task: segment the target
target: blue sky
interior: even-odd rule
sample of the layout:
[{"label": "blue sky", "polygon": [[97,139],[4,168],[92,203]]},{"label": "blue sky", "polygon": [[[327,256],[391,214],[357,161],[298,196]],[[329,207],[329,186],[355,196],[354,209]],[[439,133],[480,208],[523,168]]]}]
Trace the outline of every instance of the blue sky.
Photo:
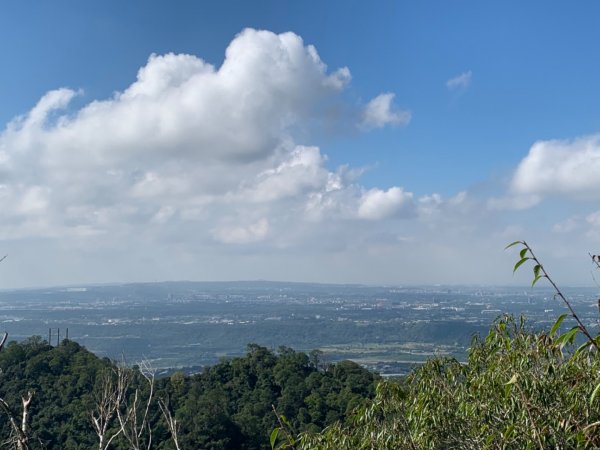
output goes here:
[{"label": "blue sky", "polygon": [[[163,279],[252,279],[384,283],[522,283],[527,278],[510,274],[511,255],[503,254],[502,244],[515,239],[530,239],[568,284],[590,284],[587,255],[600,244],[600,164],[597,44],[600,40],[597,3],[499,2],[326,2],[256,1],[200,2],[108,1],[91,5],[73,1],[29,2],[7,1],[0,6],[0,49],[4,59],[0,82],[0,201],[6,204],[0,235],[9,257],[3,265],[2,281],[6,286]],[[230,76],[221,67],[225,60],[235,69]],[[226,48],[238,48],[227,61]]]}]

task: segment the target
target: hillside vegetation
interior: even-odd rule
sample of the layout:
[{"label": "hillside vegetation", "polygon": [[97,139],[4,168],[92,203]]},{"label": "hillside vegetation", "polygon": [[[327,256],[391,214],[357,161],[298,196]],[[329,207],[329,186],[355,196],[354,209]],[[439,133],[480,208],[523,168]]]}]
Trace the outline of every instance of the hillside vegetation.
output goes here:
[{"label": "hillside vegetation", "polygon": [[[574,334],[560,333],[558,327],[548,332],[535,332],[522,320],[505,317],[496,322],[487,336],[474,338],[467,364],[448,358],[434,358],[400,381],[379,381],[375,375],[348,361],[325,367],[319,366],[317,353],[313,358],[283,347],[278,353],[252,344],[246,356],[224,361],[193,377],[178,373],[155,381],[147,428],[141,429],[140,448],[147,448],[152,435],[151,449],[176,449],[168,424],[159,406],[159,401],[167,405],[177,422],[178,444],[180,449],[270,449],[269,435],[274,447],[304,449],[444,449],[600,448],[600,399],[597,395],[600,369],[596,351],[575,351]],[[74,342],[65,341],[58,347],[50,347],[38,337],[20,343],[11,342],[0,354],[1,382],[0,395],[13,409],[15,416],[20,415],[21,398],[32,392],[33,396],[29,412],[28,448],[81,449],[99,448],[91,417],[92,411],[97,411],[107,379],[116,380],[116,367],[112,362],[98,358]],[[149,395],[149,385],[142,368],[127,370],[130,376],[121,410],[131,408],[137,392],[142,410]],[[121,432],[106,448],[122,449],[134,448]],[[14,435],[8,420],[0,421],[0,435],[4,442]],[[107,437],[120,428],[115,415],[108,428]]]},{"label": "hillside vegetation", "polygon": [[378,385],[375,399],[354,414],[349,424],[334,424],[321,433],[303,433],[297,439],[280,437],[281,447],[304,449],[547,449],[600,448],[600,399],[593,395],[600,373],[600,360],[595,353],[585,351],[575,354],[573,346],[565,346],[565,340],[552,333],[536,333],[527,328],[525,322],[502,317],[485,338],[474,338],[467,364],[461,364],[453,359],[433,359],[415,371],[400,383],[384,382]]},{"label": "hillside vegetation", "polygon": [[[507,316],[498,319],[485,338],[474,337],[466,364],[447,358],[434,358],[399,382],[383,382],[378,385],[376,397],[367,406],[357,409],[348,424],[337,423],[318,433],[307,432],[298,434],[283,420],[272,436],[273,447],[302,450],[317,449],[573,449],[600,448],[600,334],[595,336],[581,320],[569,301],[557,286],[527,243],[517,240],[506,248],[520,246],[519,256],[513,271],[530,263],[533,271],[532,287],[543,278],[555,289],[555,300],[562,303],[567,312],[559,317],[551,330],[537,332],[527,326],[523,318],[517,320]],[[600,270],[600,255],[590,255],[595,268]],[[572,326],[560,334],[561,327],[570,321]]]},{"label": "hillside vegetation", "polygon": [[[318,360],[318,351],[309,356],[284,347],[275,352],[257,345],[249,345],[246,356],[223,361],[194,376],[187,376],[179,372],[169,377],[152,380],[152,374],[145,365],[132,369],[123,368],[106,359],[100,359],[75,342],[65,341],[53,348],[36,336],[21,343],[11,342],[0,353],[0,396],[11,409],[4,412],[0,427],[0,448],[19,448],[19,440],[8,419],[9,414],[21,421],[22,399],[32,395],[28,410],[27,436],[26,449],[82,449],[103,448],[120,449],[139,448],[172,449],[176,446],[166,418],[170,415],[175,420],[179,449],[269,449],[269,433],[278,424],[272,406],[287,416],[294,427],[300,430],[318,430],[337,421],[344,422],[349,412],[374,395],[378,377],[350,361],[324,366]],[[119,432],[119,418],[115,411],[106,417],[108,423],[104,435],[104,447],[100,447],[98,435],[93,426],[92,413],[98,418],[101,413],[100,405],[116,404],[127,430],[134,429],[139,438],[132,443],[125,432]],[[141,423],[147,406],[148,412],[147,423]],[[162,413],[161,406],[167,407],[167,415]],[[124,382],[120,393],[119,380]],[[115,395],[122,395],[117,403]]]}]

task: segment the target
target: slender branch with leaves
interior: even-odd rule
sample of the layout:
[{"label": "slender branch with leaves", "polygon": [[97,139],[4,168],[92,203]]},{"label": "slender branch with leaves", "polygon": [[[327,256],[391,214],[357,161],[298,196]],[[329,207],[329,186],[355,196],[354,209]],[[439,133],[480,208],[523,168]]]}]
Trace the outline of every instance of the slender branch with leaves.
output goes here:
[{"label": "slender branch with leaves", "polygon": [[272,405],[272,409],[277,419],[279,427],[274,428],[270,435],[270,445],[273,450],[296,450],[296,433],[293,429],[292,426],[286,417],[278,412],[274,405]]},{"label": "slender branch with leaves", "polygon": [[[533,271],[534,277],[532,283],[533,287],[539,279],[546,278],[554,289],[555,293],[555,297],[559,298],[566,306],[569,310],[569,314],[575,321],[577,325],[561,335],[556,339],[555,344],[561,348],[568,343],[573,343],[579,331],[584,335],[586,342],[577,348],[574,354],[576,356],[584,350],[591,347],[597,352],[600,352],[600,334],[593,337],[574,309],[571,303],[565,296],[554,281],[549,275],[529,245],[524,241],[515,241],[505,247],[505,249],[520,245],[522,247],[519,254],[520,258],[516,263],[513,269],[513,273],[528,260],[534,262]],[[550,331],[550,336],[552,337],[568,314],[562,314],[557,320]],[[595,387],[590,397],[590,403],[593,403],[595,399],[600,393],[600,382]],[[596,268],[600,269],[600,255],[594,255],[590,253],[589,255]],[[600,298],[598,302],[600,308]]]},{"label": "slender branch with leaves", "polygon": [[[518,240],[513,242],[504,248],[507,249],[516,246],[522,247],[519,253],[520,259],[514,264],[513,273],[528,261],[533,262],[533,279],[531,284],[532,288],[541,278],[546,278],[551,285],[555,292],[555,297],[560,299],[569,310],[569,314],[575,321],[578,325],[567,332],[565,339],[574,339],[577,333],[580,332],[584,335],[587,341],[585,347],[592,346],[598,351],[600,351],[600,346],[597,341],[598,337],[594,338],[591,334],[574,309],[571,303],[566,297],[561,290],[550,276],[527,242]],[[551,333],[558,328],[566,316],[562,314],[553,327]],[[594,263],[600,268],[600,260],[597,255],[591,255]]]}]

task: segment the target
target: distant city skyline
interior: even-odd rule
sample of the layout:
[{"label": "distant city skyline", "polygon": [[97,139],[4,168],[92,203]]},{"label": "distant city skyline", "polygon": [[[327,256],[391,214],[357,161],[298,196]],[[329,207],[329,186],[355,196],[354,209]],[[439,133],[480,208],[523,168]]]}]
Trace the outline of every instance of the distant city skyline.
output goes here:
[{"label": "distant city skyline", "polygon": [[204,2],[110,1],[87,5],[60,0],[53,2],[7,2],[0,6],[0,47],[5,60],[0,75],[0,255],[10,255],[0,265],[0,288],[119,282],[178,280],[255,280],[411,285],[424,284],[471,284],[526,285],[531,271],[511,274],[516,254],[502,250],[512,240],[525,239],[532,245],[558,284],[595,286],[588,252],[600,253],[600,106],[598,99],[600,64],[595,57],[600,36],[596,22],[600,5],[587,0],[576,5],[508,1],[493,5],[470,1],[430,5],[401,2]]}]

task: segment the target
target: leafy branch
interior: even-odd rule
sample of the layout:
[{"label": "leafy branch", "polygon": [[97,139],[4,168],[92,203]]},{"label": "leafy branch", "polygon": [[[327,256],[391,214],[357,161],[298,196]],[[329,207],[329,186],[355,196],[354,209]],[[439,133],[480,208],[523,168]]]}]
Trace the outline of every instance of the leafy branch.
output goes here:
[{"label": "leafy branch", "polygon": [[[520,259],[514,264],[513,273],[529,260],[533,263],[533,275],[532,288],[542,278],[546,278],[553,288],[555,292],[555,298],[557,297],[565,304],[569,311],[571,316],[578,325],[561,337],[563,342],[569,341],[574,339],[578,330],[587,338],[586,347],[591,345],[598,351],[600,351],[600,347],[595,338],[590,333],[579,317],[569,301],[550,276],[527,242],[518,240],[511,243],[505,247],[505,250],[515,246],[520,246],[522,247],[519,253]],[[564,316],[560,316],[552,329],[551,334],[556,330],[564,318]],[[600,258],[596,255],[591,255],[594,263],[600,268]]]},{"label": "leafy branch", "polygon": [[[270,437],[271,450],[280,450],[289,449],[294,450],[296,447],[296,440],[295,438],[296,434],[287,418],[282,414],[277,411],[274,405],[272,405],[272,409],[277,419],[279,426],[272,430]],[[283,443],[277,446],[276,445],[280,432],[282,432],[284,441]]]}]

